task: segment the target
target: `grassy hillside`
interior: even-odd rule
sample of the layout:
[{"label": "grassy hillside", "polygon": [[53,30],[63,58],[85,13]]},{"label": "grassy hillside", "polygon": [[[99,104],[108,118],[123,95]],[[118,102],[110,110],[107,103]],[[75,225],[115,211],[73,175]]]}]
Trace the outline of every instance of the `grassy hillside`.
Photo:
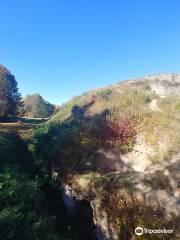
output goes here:
[{"label": "grassy hillside", "polygon": [[[179,146],[179,132],[180,126],[179,122],[180,114],[180,88],[179,75],[177,75],[177,83],[176,80],[175,75],[161,75],[159,76],[155,76],[127,81],[111,86],[91,91],[74,98],[67,103],[61,106],[61,110],[48,122],[53,124],[65,121],[71,116],[71,111],[73,106],[85,107],[86,109],[85,115],[88,117],[92,117],[105,111],[108,111],[108,118],[114,119],[123,118],[127,118],[133,121],[135,121],[137,133],[143,137],[146,144],[149,144],[152,148],[156,148],[157,156],[151,159],[156,158],[156,162],[170,153],[168,152],[177,151]],[[159,92],[159,88],[164,91],[165,96],[162,96]],[[171,94],[175,87],[176,93]],[[159,87],[155,88],[155,83]],[[162,145],[162,150],[159,146]]]},{"label": "grassy hillside", "polygon": [[[179,195],[180,141],[180,75],[165,74],[125,81],[111,86],[94,90],[83,94],[62,105],[60,109],[50,120],[43,124],[34,124],[28,139],[24,137],[25,143],[25,150],[20,159],[27,154],[31,157],[36,175],[27,180],[38,185],[32,190],[35,197],[38,191],[46,203],[38,198],[38,204],[46,206],[47,210],[41,222],[39,218],[41,213],[32,202],[36,221],[29,217],[25,218],[25,231],[28,225],[34,229],[33,234],[38,237],[42,230],[39,240],[46,234],[47,240],[46,224],[50,224],[51,232],[50,239],[76,239],[80,240],[111,239],[138,239],[133,230],[138,226],[150,229],[171,229],[175,231],[170,235],[166,236],[162,234],[140,236],[143,240],[151,239],[179,239],[179,224],[180,216]],[[8,136],[2,134],[0,142],[3,160],[7,149],[5,144],[11,144],[11,149],[16,138],[8,143]],[[6,160],[14,165],[11,154]],[[3,174],[6,178],[6,166],[3,170]],[[4,216],[2,211],[3,224],[5,224]],[[18,145],[23,140],[18,138]],[[13,206],[17,207],[19,199]],[[40,226],[36,230],[37,222]],[[59,207],[59,199],[61,199],[61,203]],[[20,151],[15,148],[14,152]]]},{"label": "grassy hillside", "polygon": [[[179,172],[178,174],[180,155],[179,151],[180,147],[180,75],[164,74],[166,75],[149,76],[142,78],[127,81],[111,86],[94,90],[74,98],[62,106],[60,110],[48,123],[44,129],[36,130],[34,137],[36,144],[34,151],[42,158],[47,157],[52,160],[52,168],[63,181],[65,185],[71,188],[75,195],[71,193],[71,197],[85,198],[92,202],[97,224],[101,226],[101,234],[105,235],[105,239],[110,239],[110,228],[113,233],[113,239],[118,239],[122,233],[129,239],[135,239],[134,228],[138,225],[150,228],[177,227],[180,209],[178,204],[179,192]],[[164,239],[162,235],[156,235],[153,239]],[[148,235],[141,239],[151,239]],[[176,236],[177,232],[171,237]]]}]

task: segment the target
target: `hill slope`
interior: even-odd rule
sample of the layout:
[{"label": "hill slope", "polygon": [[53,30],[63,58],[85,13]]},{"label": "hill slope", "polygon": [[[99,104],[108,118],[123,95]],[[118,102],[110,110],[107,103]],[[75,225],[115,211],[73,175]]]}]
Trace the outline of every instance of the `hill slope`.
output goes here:
[{"label": "hill slope", "polygon": [[96,99],[95,105],[91,110],[95,113],[101,111],[105,108],[111,108],[123,105],[122,101],[127,101],[131,96],[131,101],[132,100],[138,100],[132,97],[137,97],[141,98],[141,103],[148,103],[155,98],[160,99],[166,97],[168,98],[180,94],[180,74],[160,74],[158,75],[149,75],[145,77],[141,78],[133,79],[122,81],[114,85],[109,85],[108,87],[104,87],[100,88],[84,93],[80,96],[76,96],[66,103],[61,106],[61,110],[53,117],[52,121],[60,121],[64,119],[70,115],[71,109],[74,105],[82,106],[93,99]]},{"label": "hill slope", "polygon": [[[74,98],[62,106],[60,111],[50,120],[49,136],[52,140],[49,146],[56,146],[53,154],[54,160],[54,169],[64,181],[67,195],[79,199],[85,199],[90,201],[94,211],[94,220],[99,232],[99,239],[136,239],[134,228],[139,225],[150,229],[165,228],[177,228],[171,239],[178,238],[177,224],[180,212],[179,197],[180,140],[180,74],[160,74],[121,82],[111,86],[94,90]],[[165,239],[163,235],[156,235],[154,239]],[[152,239],[148,235],[141,239]],[[120,238],[122,234],[126,238]]]},{"label": "hill slope", "polygon": [[[20,202],[24,202],[25,206],[28,201],[24,201],[24,190],[19,192],[19,188],[14,187],[14,182],[18,182],[25,190],[29,185],[28,180],[33,185],[27,191],[27,199],[31,199],[31,196],[43,196],[34,200],[25,211],[20,208],[19,212],[21,219],[25,219],[24,226],[26,231],[21,235],[29,233],[29,239],[37,238],[42,239],[64,239],[93,240],[97,239],[110,240],[133,240],[140,239],[133,233],[137,226],[149,229],[167,229],[172,231],[168,234],[145,234],[139,237],[144,240],[153,239],[180,239],[179,221],[180,217],[180,178],[179,174],[180,166],[180,74],[163,74],[124,81],[111,86],[101,88],[85,93],[63,105],[60,109],[48,122],[40,124],[29,122],[36,120],[21,118],[26,123],[1,123],[0,157],[2,165],[1,176],[3,176],[2,184],[7,175],[10,182],[10,194],[12,188],[16,197],[12,207],[18,208]],[[19,239],[18,224],[11,224],[11,218],[15,216],[15,223],[19,217],[12,212],[11,198],[6,190],[6,185],[2,185],[3,189],[2,197],[6,193],[3,201],[8,211],[8,217],[2,206],[1,216],[3,233],[3,238],[14,232],[14,238]],[[25,163],[26,177],[28,185],[21,178],[21,173],[16,170]],[[10,171],[14,171],[17,175],[9,178]],[[28,164],[27,159],[31,160],[32,168]],[[23,144],[24,152],[20,151]]]}]

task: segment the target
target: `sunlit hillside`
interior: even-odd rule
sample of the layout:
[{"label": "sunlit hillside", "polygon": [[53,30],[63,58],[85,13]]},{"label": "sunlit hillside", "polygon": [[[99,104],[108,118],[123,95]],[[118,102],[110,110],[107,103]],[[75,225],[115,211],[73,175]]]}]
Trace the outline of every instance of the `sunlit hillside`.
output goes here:
[{"label": "sunlit hillside", "polygon": [[[139,239],[133,230],[138,226],[150,229],[173,229],[169,239],[179,239],[179,216],[180,208],[179,204],[180,190],[179,180],[180,150],[180,74],[160,74],[120,82],[114,85],[93,90],[73,98],[68,102],[60,106],[58,112],[49,118],[22,118],[9,115],[1,118],[0,129],[0,151],[1,169],[0,184],[2,192],[0,196],[1,207],[0,212],[0,230],[4,239],[12,234],[14,239],[22,239],[26,236],[30,239],[53,239],[67,240],[72,239],[85,240],[110,240]],[[165,239],[162,234],[152,236],[143,234],[140,239]],[[20,226],[22,230],[20,236],[18,230]],[[4,102],[4,106],[8,106],[8,102]]]},{"label": "sunlit hillside", "polygon": [[[133,232],[133,227],[139,225],[151,228],[163,228],[164,225],[169,226],[177,224],[180,210],[178,202],[179,192],[180,130],[180,74],[159,74],[121,82],[114,85],[87,92],[63,105],[60,110],[49,122],[50,127],[48,131],[51,140],[48,146],[55,146],[54,171],[63,178],[66,188],[71,188],[67,192],[68,196],[90,201],[93,207],[97,225],[101,228],[100,232],[105,235],[105,239],[110,239],[113,231],[113,239],[119,239],[119,229],[125,225],[125,235],[136,238]],[[157,235],[155,239],[163,239]],[[150,239],[147,235],[143,239]]]}]

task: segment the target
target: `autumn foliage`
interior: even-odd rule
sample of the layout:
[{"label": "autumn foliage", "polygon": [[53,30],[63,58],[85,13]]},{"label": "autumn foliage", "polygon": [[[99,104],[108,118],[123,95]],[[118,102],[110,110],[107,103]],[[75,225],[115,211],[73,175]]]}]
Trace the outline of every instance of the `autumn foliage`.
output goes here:
[{"label": "autumn foliage", "polygon": [[108,122],[106,127],[102,133],[105,144],[115,148],[121,151],[122,152],[126,152],[130,151],[135,140],[136,132],[136,130],[134,122],[128,119],[125,119],[121,118],[111,122]]},{"label": "autumn foliage", "polygon": [[135,139],[137,132],[135,120],[127,117],[118,116],[117,118],[109,118],[109,117],[108,113],[107,116],[105,113],[104,117],[102,116],[98,117],[93,123],[91,131],[91,137],[93,138],[93,142],[97,145],[114,148],[118,150],[122,153],[125,153],[131,151],[133,146],[135,142]]}]

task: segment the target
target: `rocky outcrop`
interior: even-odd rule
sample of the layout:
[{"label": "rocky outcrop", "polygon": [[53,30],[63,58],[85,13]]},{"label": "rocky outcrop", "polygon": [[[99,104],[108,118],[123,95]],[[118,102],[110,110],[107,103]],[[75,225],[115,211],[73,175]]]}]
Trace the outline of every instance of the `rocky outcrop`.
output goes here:
[{"label": "rocky outcrop", "polygon": [[[150,167],[141,170],[138,168],[130,171],[112,172],[103,177],[99,175],[88,178],[83,175],[79,175],[74,178],[70,186],[65,186],[67,196],[76,201],[87,200],[91,208],[93,216],[93,222],[95,226],[97,239],[106,240],[133,239],[134,230],[133,226],[140,224],[146,227],[153,227],[163,228],[165,223],[168,228],[178,228],[178,222],[180,209],[178,189],[179,189],[179,185],[178,181],[179,177],[178,167],[180,163],[179,152],[173,156],[171,160],[163,164],[147,165]],[[75,204],[67,202],[70,207]],[[152,217],[154,222],[152,224]],[[121,160],[125,162],[125,159]]]},{"label": "rocky outcrop", "polygon": [[180,93],[180,74],[160,74],[158,75],[150,75],[145,77],[145,79],[149,81],[152,92],[153,91],[158,95],[163,98],[164,97],[172,95],[172,94],[175,95],[177,94],[178,96]]}]

